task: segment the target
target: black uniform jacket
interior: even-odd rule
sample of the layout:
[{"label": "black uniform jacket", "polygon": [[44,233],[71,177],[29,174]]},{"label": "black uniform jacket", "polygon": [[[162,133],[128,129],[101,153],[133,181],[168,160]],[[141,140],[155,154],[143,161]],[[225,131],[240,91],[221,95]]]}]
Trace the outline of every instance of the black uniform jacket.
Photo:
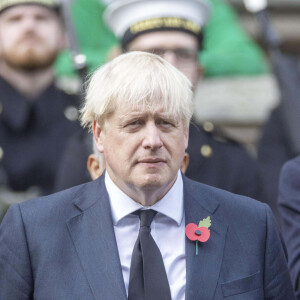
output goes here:
[{"label": "black uniform jacket", "polygon": [[294,153],[292,149],[288,135],[284,117],[279,106],[272,111],[272,112],[269,118],[263,128],[261,138],[258,144],[258,161],[262,178],[263,191],[261,192],[269,198],[270,206],[278,219],[278,213],[276,205],[277,204],[279,180],[280,172],[285,162],[295,157],[300,153]]},{"label": "black uniform jacket", "polygon": [[36,99],[32,100],[27,99],[0,77],[0,89],[1,93],[0,100],[0,163],[2,179],[12,190],[27,190],[29,187],[36,186],[41,189],[41,194],[46,194],[52,192],[56,169],[62,153],[66,140],[76,132],[80,127],[77,117],[78,98],[73,95],[69,95],[58,89],[53,84]]}]

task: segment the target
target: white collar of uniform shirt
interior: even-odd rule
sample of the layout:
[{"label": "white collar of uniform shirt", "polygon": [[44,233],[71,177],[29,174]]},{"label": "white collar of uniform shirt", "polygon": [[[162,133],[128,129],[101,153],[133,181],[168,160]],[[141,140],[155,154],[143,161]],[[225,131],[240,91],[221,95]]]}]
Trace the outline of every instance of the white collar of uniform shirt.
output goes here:
[{"label": "white collar of uniform shirt", "polygon": [[105,183],[109,197],[113,222],[120,259],[126,290],[128,294],[129,275],[131,259],[133,248],[137,238],[139,229],[139,221],[138,216],[131,214],[138,209],[152,209],[158,212],[151,225],[151,233],[161,252],[164,262],[167,275],[171,290],[171,295],[173,300],[179,300],[184,299],[185,293],[186,270],[185,255],[185,227],[182,174],[178,170],[177,179],[167,194],[159,201],[152,206],[144,207],[130,198],[115,185],[106,171],[105,174]]}]

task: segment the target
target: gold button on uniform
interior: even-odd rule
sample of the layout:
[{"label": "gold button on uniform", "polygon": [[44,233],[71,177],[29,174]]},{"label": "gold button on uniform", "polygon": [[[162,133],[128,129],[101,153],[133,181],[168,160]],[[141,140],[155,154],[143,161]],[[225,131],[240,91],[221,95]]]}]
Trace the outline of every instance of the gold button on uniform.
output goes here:
[{"label": "gold button on uniform", "polygon": [[202,156],[207,158],[212,156],[213,152],[212,148],[208,145],[202,145],[200,149],[200,152]]},{"label": "gold button on uniform", "polygon": [[205,121],[202,125],[202,126],[204,130],[204,131],[209,132],[213,132],[214,130],[214,125],[213,123],[209,121]]},{"label": "gold button on uniform", "polygon": [[2,147],[0,145],[0,161],[1,161],[4,155],[4,151]]},{"label": "gold button on uniform", "polygon": [[78,109],[74,106],[69,106],[64,110],[64,114],[66,118],[70,121],[75,121],[77,120],[79,116]]}]

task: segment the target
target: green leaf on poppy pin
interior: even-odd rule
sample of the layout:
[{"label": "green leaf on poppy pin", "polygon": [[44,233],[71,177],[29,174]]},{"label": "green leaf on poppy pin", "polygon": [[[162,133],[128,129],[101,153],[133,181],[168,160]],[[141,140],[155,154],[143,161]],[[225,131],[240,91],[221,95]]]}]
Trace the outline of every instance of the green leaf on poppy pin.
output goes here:
[{"label": "green leaf on poppy pin", "polygon": [[208,228],[212,225],[211,224],[210,216],[206,217],[208,218],[205,218],[199,222],[198,228],[199,227],[204,227]]}]

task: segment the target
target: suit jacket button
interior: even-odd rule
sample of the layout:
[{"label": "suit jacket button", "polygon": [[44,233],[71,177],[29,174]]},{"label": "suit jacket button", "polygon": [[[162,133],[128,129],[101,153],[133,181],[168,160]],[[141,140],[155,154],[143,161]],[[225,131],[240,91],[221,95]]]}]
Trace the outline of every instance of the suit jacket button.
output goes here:
[{"label": "suit jacket button", "polygon": [[4,151],[2,147],[0,145],[0,161],[1,161],[4,155]]},{"label": "suit jacket button", "polygon": [[200,152],[202,156],[208,158],[212,156],[213,152],[212,148],[208,145],[202,145],[200,149]]}]

